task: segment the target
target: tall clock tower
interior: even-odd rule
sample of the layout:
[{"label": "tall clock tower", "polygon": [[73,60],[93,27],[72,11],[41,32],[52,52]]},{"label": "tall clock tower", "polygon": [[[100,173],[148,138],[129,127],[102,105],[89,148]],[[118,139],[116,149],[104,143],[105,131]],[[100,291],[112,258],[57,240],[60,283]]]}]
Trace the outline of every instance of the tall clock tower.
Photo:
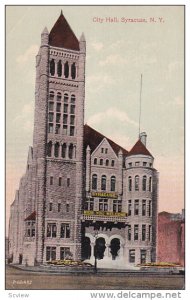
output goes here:
[{"label": "tall clock tower", "polygon": [[35,116],[33,144],[34,171],[36,175],[33,185],[33,190],[36,200],[36,263],[40,263],[46,260],[49,254],[53,259],[56,250],[56,257],[63,258],[64,251],[69,250],[74,259],[80,259],[81,253],[81,206],[83,190],[83,154],[84,108],[85,84],[85,66],[86,44],[84,35],[78,40],[61,12],[61,14],[50,32],[45,28],[41,36],[41,45],[36,60]]}]

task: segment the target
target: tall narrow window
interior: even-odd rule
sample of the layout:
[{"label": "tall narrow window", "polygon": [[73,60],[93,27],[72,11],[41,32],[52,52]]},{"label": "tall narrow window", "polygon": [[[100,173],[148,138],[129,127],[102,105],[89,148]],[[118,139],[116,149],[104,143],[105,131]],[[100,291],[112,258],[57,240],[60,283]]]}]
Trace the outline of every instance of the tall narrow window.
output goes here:
[{"label": "tall narrow window", "polygon": [[60,134],[60,124],[56,124],[55,133],[56,134]]},{"label": "tall narrow window", "polygon": [[53,122],[54,113],[52,112],[50,112],[49,115],[49,122]]},{"label": "tall narrow window", "polygon": [[49,111],[53,111],[54,109],[54,102],[49,102]]},{"label": "tall narrow window", "polygon": [[148,176],[144,175],[142,181],[142,190],[145,191],[146,191],[147,177]]},{"label": "tall narrow window", "polygon": [[105,192],[106,188],[106,176],[104,175],[102,175],[101,180],[101,190],[104,190]]},{"label": "tall narrow window", "polygon": [[151,200],[149,200],[148,205],[148,216],[151,217],[152,213],[152,204]]},{"label": "tall narrow window", "polygon": [[146,250],[142,249],[141,248],[140,257],[140,263],[142,264],[146,263]]},{"label": "tall narrow window", "polygon": [[142,200],[142,216],[146,216],[146,200]]},{"label": "tall narrow window", "polygon": [[53,133],[53,124],[51,123],[49,123],[48,129],[48,133]]},{"label": "tall narrow window", "polygon": [[59,186],[63,185],[62,184],[62,177],[59,177]]},{"label": "tall narrow window", "polygon": [[111,176],[111,191],[115,191],[116,183],[116,177],[115,176]]},{"label": "tall narrow window", "polygon": [[142,226],[142,241],[145,241],[146,239],[146,226],[144,223]]},{"label": "tall narrow window", "polygon": [[76,116],[72,115],[70,117],[70,124],[73,125],[75,124],[75,117]]},{"label": "tall narrow window", "polygon": [[152,226],[150,224],[148,230],[149,230],[148,233],[148,240],[151,241],[151,237],[152,233],[151,230],[152,232]]},{"label": "tall narrow window", "polygon": [[65,142],[62,146],[62,158],[65,158],[66,156],[66,144]]},{"label": "tall narrow window", "polygon": [[72,79],[75,79],[76,77],[76,67],[74,62],[71,66],[71,75]]},{"label": "tall narrow window", "polygon": [[138,240],[138,238],[139,226],[138,225],[134,225],[134,240]]},{"label": "tall narrow window", "polygon": [[61,77],[62,75],[62,63],[60,59],[57,65],[57,73],[58,77]]},{"label": "tall narrow window", "polygon": [[61,103],[57,103],[56,108],[56,112],[61,112]]},{"label": "tall narrow window", "polygon": [[67,93],[65,93],[64,96],[64,102],[67,103],[68,103],[68,101],[69,97]]},{"label": "tall narrow window", "polygon": [[93,190],[97,190],[97,176],[98,175],[94,174],[92,176],[92,188]]},{"label": "tall narrow window", "polygon": [[97,165],[97,158],[94,158],[94,165]]},{"label": "tall narrow window", "polygon": [[57,94],[57,101],[61,101],[62,97],[61,93],[59,91]]},{"label": "tall narrow window", "polygon": [[152,189],[152,177],[149,177],[149,190],[151,193]]},{"label": "tall narrow window", "polygon": [[135,177],[135,191],[139,191],[139,177],[137,174]]},{"label": "tall narrow window", "polygon": [[113,159],[111,162],[111,166],[114,167],[115,163],[115,161]]},{"label": "tall narrow window", "polygon": [[68,78],[69,76],[69,66],[68,61],[67,61],[64,66],[64,74],[65,78]]},{"label": "tall narrow window", "polygon": [[100,159],[100,165],[103,165],[103,159]]},{"label": "tall narrow window", "polygon": [[62,114],[58,113],[56,115],[56,123],[60,123],[61,115]]},{"label": "tall narrow window", "polygon": [[47,149],[47,156],[50,157],[52,156],[52,142],[50,142],[52,141],[48,142]]},{"label": "tall narrow window", "polygon": [[50,176],[50,185],[53,185],[53,176]]},{"label": "tall narrow window", "polygon": [[131,238],[131,225],[128,225],[128,239],[130,242]]},{"label": "tall narrow window", "polygon": [[75,105],[73,104],[71,104],[70,108],[70,112],[71,114],[75,114]]},{"label": "tall narrow window", "polygon": [[135,249],[131,249],[130,251],[129,249],[129,263],[135,263]]},{"label": "tall narrow window", "polygon": [[63,114],[63,124],[67,124],[68,120],[68,115],[67,114]]},{"label": "tall narrow window", "polygon": [[54,156],[57,158],[59,155],[59,143],[56,143],[54,147]]},{"label": "tall narrow window", "polygon": [[68,176],[67,181],[67,187],[70,187],[70,178]]},{"label": "tall narrow window", "polygon": [[128,190],[131,191],[132,191],[132,177],[130,175],[128,178]]},{"label": "tall narrow window", "polygon": [[109,166],[109,161],[110,160],[106,159],[106,166]]},{"label": "tall narrow window", "polygon": [[74,104],[75,104],[75,99],[76,99],[74,94],[72,94],[71,97],[71,103]]},{"label": "tall narrow window", "polygon": [[50,73],[53,77],[55,74],[55,62],[53,58],[50,62]]},{"label": "tall narrow window", "polygon": [[61,203],[58,203],[58,212],[62,211],[61,210]]},{"label": "tall narrow window", "polygon": [[132,208],[132,201],[130,200],[128,200],[128,216],[131,216]]},{"label": "tall narrow window", "polygon": [[139,215],[139,200],[135,200],[134,207],[134,215]]},{"label": "tall narrow window", "polygon": [[48,247],[50,246],[46,247],[46,261],[49,261],[57,259],[56,258],[56,247]]},{"label": "tall narrow window", "polygon": [[52,211],[53,209],[53,203],[50,202],[49,205],[49,211]]},{"label": "tall narrow window", "polygon": [[75,131],[75,127],[74,126],[70,126],[70,136],[74,136]]},{"label": "tall narrow window", "polygon": [[50,91],[49,96],[49,100],[54,100],[54,91]]},{"label": "tall narrow window", "polygon": [[72,159],[73,157],[73,151],[74,149],[73,144],[70,144],[69,147],[69,158]]}]

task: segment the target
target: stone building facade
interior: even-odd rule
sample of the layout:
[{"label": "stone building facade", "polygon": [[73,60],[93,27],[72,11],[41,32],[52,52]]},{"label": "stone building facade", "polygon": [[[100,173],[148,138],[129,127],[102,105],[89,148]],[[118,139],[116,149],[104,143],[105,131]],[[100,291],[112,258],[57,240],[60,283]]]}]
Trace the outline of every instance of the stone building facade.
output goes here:
[{"label": "stone building facade", "polygon": [[20,185],[11,208],[11,214],[9,228],[9,257],[12,262],[30,265],[41,264],[51,260],[68,258],[81,259],[92,262],[96,254],[99,266],[132,268],[139,263],[155,261],[156,257],[156,244],[158,173],[153,167],[154,159],[146,147],[146,134],[142,133],[133,148],[129,151],[121,147],[111,140],[84,123],[85,75],[86,42],[83,33],[79,42],[62,13],[50,32],[45,28],[41,36],[41,45],[36,58],[35,118],[34,123],[33,147],[29,147],[27,165],[25,174],[20,181]]}]

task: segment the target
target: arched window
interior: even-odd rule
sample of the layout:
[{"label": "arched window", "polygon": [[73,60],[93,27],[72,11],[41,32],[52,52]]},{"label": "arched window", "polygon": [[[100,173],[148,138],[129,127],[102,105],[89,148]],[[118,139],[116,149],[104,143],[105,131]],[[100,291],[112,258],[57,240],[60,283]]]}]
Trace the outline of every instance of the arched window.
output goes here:
[{"label": "arched window", "polygon": [[67,103],[68,103],[68,101],[69,97],[67,93],[65,93],[64,96],[64,102]]},{"label": "arched window", "polygon": [[54,156],[57,157],[59,156],[59,143],[57,142],[54,147]]},{"label": "arched window", "polygon": [[57,73],[58,77],[61,77],[62,75],[62,63],[60,59],[57,65]]},{"label": "arched window", "polygon": [[149,177],[149,190],[151,193],[152,189],[152,177]]},{"label": "arched window", "polygon": [[139,177],[137,174],[135,177],[135,191],[139,191]]},{"label": "arched window", "polygon": [[97,190],[97,176],[98,175],[94,174],[92,176],[92,188],[93,190]]},{"label": "arched window", "polygon": [[62,158],[64,158],[66,157],[66,149],[67,147],[65,142],[62,146],[62,154],[61,152]]},{"label": "arched window", "polygon": [[132,191],[132,177],[130,175],[128,178],[128,190],[131,191]]},{"label": "arched window", "polygon": [[109,166],[109,159],[106,159],[106,166]]},{"label": "arched window", "polygon": [[101,190],[104,190],[105,192],[106,188],[106,176],[104,175],[102,175],[101,180]]},{"label": "arched window", "polygon": [[72,94],[71,97],[71,103],[74,104],[75,104],[75,99],[76,99],[75,95]]},{"label": "arched window", "polygon": [[55,74],[55,62],[53,58],[50,62],[50,73],[53,77]]},{"label": "arched window", "polygon": [[60,92],[58,92],[57,95],[57,101],[61,101],[62,96]]},{"label": "arched window", "polygon": [[76,67],[74,62],[71,66],[71,75],[72,79],[75,79],[76,77]]},{"label": "arched window", "polygon": [[72,159],[73,157],[73,151],[74,149],[73,144],[70,144],[69,147],[69,158]]},{"label": "arched window", "polygon": [[94,165],[97,165],[97,158],[94,158]]},{"label": "arched window", "polygon": [[146,191],[146,189],[147,177],[148,176],[144,175],[142,181],[142,190],[145,191]]},{"label": "arched window", "polygon": [[115,176],[111,176],[111,182],[110,187],[111,185],[111,191],[115,191],[116,183],[116,177]]},{"label": "arched window", "polygon": [[54,91],[50,91],[49,96],[49,100],[54,100]]},{"label": "arched window", "polygon": [[64,65],[64,74],[65,78],[68,78],[69,76],[69,67],[68,60]]},{"label": "arched window", "polygon": [[51,157],[52,153],[52,142],[50,141],[47,145],[47,156],[50,157]]}]

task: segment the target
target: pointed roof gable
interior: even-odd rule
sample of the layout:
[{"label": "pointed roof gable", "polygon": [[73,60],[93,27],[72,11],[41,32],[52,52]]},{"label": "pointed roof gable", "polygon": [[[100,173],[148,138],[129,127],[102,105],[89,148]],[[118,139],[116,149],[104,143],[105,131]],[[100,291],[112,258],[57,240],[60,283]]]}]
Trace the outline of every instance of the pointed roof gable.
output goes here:
[{"label": "pointed roof gable", "polygon": [[137,154],[147,155],[152,157],[151,153],[149,152],[145,146],[141,141],[140,138],[129,152],[128,155],[128,156],[133,155],[139,155]]},{"label": "pointed roof gable", "polygon": [[32,221],[30,220],[35,221],[36,220],[36,211],[32,212],[24,221]]},{"label": "pointed roof gable", "polygon": [[122,150],[124,155],[126,156],[128,153],[128,151],[117,144],[108,138],[103,135],[86,124],[84,126],[84,147],[86,151],[86,147],[89,145],[92,152],[96,149],[103,139],[106,138],[114,151],[116,154],[117,156],[120,149]]},{"label": "pointed roof gable", "polygon": [[51,30],[49,36],[49,45],[61,48],[67,48],[65,49],[75,50],[79,51],[79,42],[72,30],[70,26],[65,18],[61,11],[61,14]]}]

